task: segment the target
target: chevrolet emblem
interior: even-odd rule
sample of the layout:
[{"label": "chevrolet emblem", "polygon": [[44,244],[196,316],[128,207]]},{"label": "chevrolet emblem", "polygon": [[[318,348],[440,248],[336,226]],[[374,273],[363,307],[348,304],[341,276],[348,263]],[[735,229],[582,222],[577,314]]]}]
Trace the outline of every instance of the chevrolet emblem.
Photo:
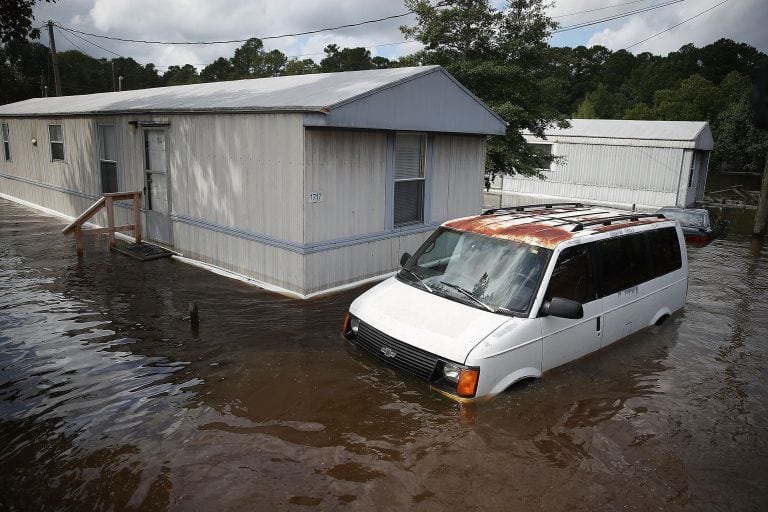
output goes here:
[{"label": "chevrolet emblem", "polygon": [[386,357],[389,358],[393,358],[396,356],[396,352],[390,348],[385,346],[380,349],[381,353]]}]

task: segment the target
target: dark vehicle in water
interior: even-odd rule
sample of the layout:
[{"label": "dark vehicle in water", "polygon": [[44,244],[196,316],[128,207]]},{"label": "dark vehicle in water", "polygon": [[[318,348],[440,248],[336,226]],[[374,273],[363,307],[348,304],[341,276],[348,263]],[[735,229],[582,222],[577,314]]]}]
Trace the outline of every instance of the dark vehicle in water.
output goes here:
[{"label": "dark vehicle in water", "polygon": [[706,245],[719,235],[724,227],[724,223],[718,219],[712,219],[708,210],[704,209],[698,209],[674,207],[663,207],[656,212],[662,214],[669,219],[677,220],[681,226],[686,242],[695,245]]}]

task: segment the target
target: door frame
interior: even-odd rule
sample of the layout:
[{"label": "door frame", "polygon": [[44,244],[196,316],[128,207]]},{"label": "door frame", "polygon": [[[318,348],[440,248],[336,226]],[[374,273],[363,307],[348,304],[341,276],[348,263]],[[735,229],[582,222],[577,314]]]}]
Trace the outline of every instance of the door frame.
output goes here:
[{"label": "door frame", "polygon": [[[145,234],[147,239],[172,247],[173,247],[173,230],[171,217],[172,203],[171,180],[169,146],[169,141],[167,125],[151,125],[149,126],[142,126],[142,170],[144,186]],[[148,181],[149,174],[164,174],[159,172],[148,169],[149,165],[148,156],[148,140],[147,136],[150,131],[162,132],[164,140],[166,191],[167,210],[164,214],[150,208],[151,203],[150,192],[150,185]],[[150,222],[158,218],[162,218],[162,222],[167,228],[167,240],[150,237]],[[161,231],[165,226],[160,226]]]}]

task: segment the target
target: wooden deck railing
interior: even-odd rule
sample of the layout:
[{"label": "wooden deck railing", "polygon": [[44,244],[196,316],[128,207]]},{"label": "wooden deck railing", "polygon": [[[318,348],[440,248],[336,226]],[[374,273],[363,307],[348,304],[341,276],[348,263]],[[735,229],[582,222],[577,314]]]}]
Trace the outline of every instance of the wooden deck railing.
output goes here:
[{"label": "wooden deck railing", "polygon": [[[115,231],[134,231],[134,235],[136,244],[141,243],[141,228],[140,201],[141,191],[133,191],[131,192],[104,193],[100,199],[62,230],[62,234],[67,235],[74,232],[76,243],[77,256],[83,256],[83,235],[90,235],[107,234],[110,249],[115,247]],[[133,199],[134,224],[118,226],[114,226],[114,201]],[[83,225],[91,218],[102,209],[106,207],[108,226],[104,228],[84,229]]]}]

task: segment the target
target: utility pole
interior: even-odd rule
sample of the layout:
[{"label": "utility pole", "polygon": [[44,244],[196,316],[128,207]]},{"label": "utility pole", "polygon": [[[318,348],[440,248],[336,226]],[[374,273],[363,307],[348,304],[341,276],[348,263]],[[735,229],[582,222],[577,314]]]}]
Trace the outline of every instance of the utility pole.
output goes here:
[{"label": "utility pole", "polygon": [[54,26],[53,21],[49,20],[47,24],[48,26],[50,45],[54,75],[55,85],[55,92],[56,96],[62,96],[61,87],[61,83],[58,64],[55,42],[53,26]]}]

